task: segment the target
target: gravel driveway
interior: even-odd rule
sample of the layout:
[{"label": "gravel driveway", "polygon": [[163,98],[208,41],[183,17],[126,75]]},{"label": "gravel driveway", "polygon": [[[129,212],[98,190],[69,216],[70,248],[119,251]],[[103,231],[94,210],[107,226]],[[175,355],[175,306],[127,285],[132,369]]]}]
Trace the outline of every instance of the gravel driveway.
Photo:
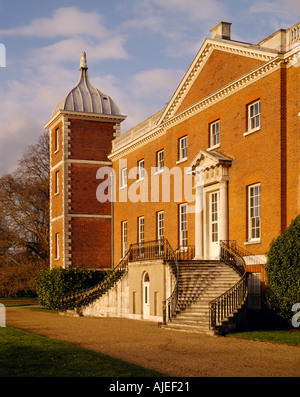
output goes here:
[{"label": "gravel driveway", "polygon": [[10,326],[69,343],[133,363],[175,377],[300,377],[300,347],[273,343],[204,335],[195,333],[160,329],[156,323],[150,322],[116,318],[72,317],[51,313],[43,313],[20,307],[8,307],[6,311],[6,324]]}]

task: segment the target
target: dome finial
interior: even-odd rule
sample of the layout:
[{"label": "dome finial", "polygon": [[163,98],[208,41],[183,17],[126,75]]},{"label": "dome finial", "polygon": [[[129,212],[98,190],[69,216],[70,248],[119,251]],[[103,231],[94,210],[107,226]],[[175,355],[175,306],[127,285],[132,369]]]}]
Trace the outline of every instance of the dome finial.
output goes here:
[{"label": "dome finial", "polygon": [[87,66],[86,53],[83,51],[81,54],[80,69],[88,69]]}]

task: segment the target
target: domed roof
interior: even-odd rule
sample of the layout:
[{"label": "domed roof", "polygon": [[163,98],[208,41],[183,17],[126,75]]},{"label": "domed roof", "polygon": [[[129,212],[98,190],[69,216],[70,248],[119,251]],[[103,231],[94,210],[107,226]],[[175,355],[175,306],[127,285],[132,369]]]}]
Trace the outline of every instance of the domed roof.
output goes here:
[{"label": "domed roof", "polygon": [[60,110],[66,110],[80,112],[93,113],[111,115],[120,115],[120,111],[117,105],[110,97],[93,86],[90,81],[87,71],[86,53],[82,51],[80,66],[80,76],[77,85],[69,93],[65,98],[63,98],[55,108],[52,114],[51,118]]}]

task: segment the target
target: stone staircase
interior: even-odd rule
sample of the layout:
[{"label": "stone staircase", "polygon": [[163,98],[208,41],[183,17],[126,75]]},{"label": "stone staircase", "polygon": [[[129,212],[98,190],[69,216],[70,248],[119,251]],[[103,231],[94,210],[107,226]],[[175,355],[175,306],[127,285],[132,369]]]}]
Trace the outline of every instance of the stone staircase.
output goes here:
[{"label": "stone staircase", "polygon": [[239,281],[240,275],[234,269],[222,262],[218,261],[200,261],[179,261],[178,293],[179,297],[177,305],[176,316],[168,323],[162,326],[163,328],[199,332],[210,334],[215,334],[215,331],[210,329],[209,316],[209,303],[216,298],[225,292]]}]

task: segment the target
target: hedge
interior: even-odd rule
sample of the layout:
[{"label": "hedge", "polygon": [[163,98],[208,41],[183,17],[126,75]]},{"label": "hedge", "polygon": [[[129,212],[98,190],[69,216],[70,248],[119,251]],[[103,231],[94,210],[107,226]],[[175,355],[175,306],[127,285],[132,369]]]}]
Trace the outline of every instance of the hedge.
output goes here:
[{"label": "hedge", "polygon": [[69,269],[55,268],[48,270],[44,270],[39,273],[36,279],[36,289],[40,305],[48,309],[52,309],[57,310],[59,302],[62,296],[70,294],[93,286],[102,281],[107,273],[106,271],[92,270],[88,270],[77,267]]},{"label": "hedge", "polygon": [[284,233],[280,234],[277,239],[272,242],[270,249],[267,255],[267,264],[266,268],[268,288],[267,297],[267,303],[270,309],[276,313],[281,318],[290,322],[293,315],[292,308],[293,304],[300,302],[300,216],[298,216],[291,224]]}]

